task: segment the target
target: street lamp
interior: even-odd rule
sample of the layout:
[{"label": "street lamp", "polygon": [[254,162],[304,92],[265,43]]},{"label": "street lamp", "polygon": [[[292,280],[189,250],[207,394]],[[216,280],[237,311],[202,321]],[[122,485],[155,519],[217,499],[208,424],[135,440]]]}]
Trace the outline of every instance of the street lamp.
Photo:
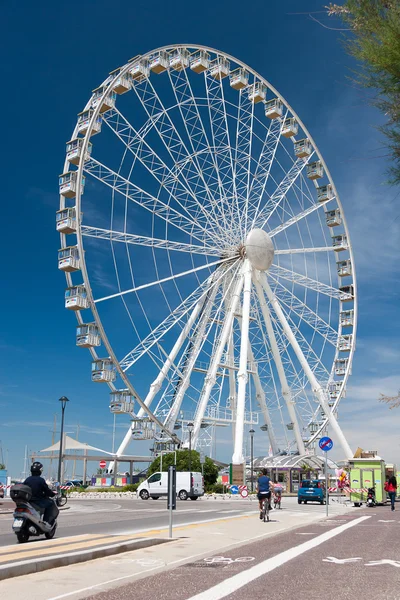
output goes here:
[{"label": "street lamp", "polygon": [[60,437],[59,456],[58,471],[58,475],[59,491],[61,488],[61,469],[62,463],[63,445],[64,423],[64,414],[67,402],[69,401],[67,397],[62,396],[59,400],[61,403],[62,411],[61,428]]},{"label": "street lamp", "polygon": [[191,471],[192,467],[191,456],[191,448],[192,434],[194,427],[193,423],[191,422],[190,421],[187,425],[187,429],[189,434],[189,463],[190,483],[190,495],[192,495],[192,475]]},{"label": "street lamp", "polygon": [[255,431],[256,430],[253,429],[249,430],[251,446],[251,492],[253,492],[253,461],[254,457],[253,453],[254,443],[254,437]]}]

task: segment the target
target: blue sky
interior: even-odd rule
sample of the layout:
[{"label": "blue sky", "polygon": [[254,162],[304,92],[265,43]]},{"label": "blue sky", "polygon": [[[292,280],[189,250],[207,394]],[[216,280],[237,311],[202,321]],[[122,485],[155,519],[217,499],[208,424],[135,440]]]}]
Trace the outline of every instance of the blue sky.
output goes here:
[{"label": "blue sky", "polygon": [[[397,440],[399,414],[376,401],[381,391],[394,395],[400,386],[399,362],[400,356],[398,311],[400,286],[398,254],[400,218],[398,190],[385,185],[385,153],[377,129],[381,117],[365,103],[365,94],[355,89],[351,81],[352,63],[339,43],[340,33],[322,28],[305,14],[300,14],[297,0],[268,3],[256,1],[245,7],[242,3],[221,1],[213,5],[194,3],[182,8],[171,2],[132,2],[73,1],[58,4],[45,0],[38,4],[25,1],[3,7],[2,53],[9,58],[2,63],[4,89],[2,99],[4,153],[3,187],[2,280],[0,348],[2,358],[0,388],[1,440],[4,456],[8,449],[10,468],[14,476],[21,472],[25,445],[32,451],[50,445],[53,414],[59,411],[57,399],[64,394],[72,400],[67,410],[67,431],[74,431],[79,422],[81,429],[80,439],[108,450],[111,445],[112,425],[106,388],[90,383],[88,356],[75,346],[75,318],[63,308],[64,276],[57,269],[58,236],[53,225],[58,204],[57,177],[62,170],[66,141],[70,138],[78,112],[82,109],[92,89],[98,86],[110,71],[137,54],[168,43],[196,43],[218,48],[246,62],[273,84],[300,115],[322,152],[338,189],[346,215],[354,249],[359,289],[359,323],[357,349],[347,395],[339,410],[340,421],[351,445],[377,449],[387,460],[400,462],[400,444]],[[303,0],[301,12],[323,11],[323,2]],[[225,460],[231,454],[228,444],[220,445],[220,457]]]}]

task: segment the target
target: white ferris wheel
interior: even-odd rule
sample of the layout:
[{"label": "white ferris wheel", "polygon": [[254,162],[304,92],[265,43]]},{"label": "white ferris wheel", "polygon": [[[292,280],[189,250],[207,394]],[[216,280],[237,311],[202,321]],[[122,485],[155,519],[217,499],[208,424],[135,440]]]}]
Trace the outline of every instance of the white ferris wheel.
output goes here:
[{"label": "white ferris wheel", "polygon": [[338,406],[345,393],[355,345],[357,307],[354,262],[343,209],[324,160],[301,120],[276,89],[255,71],[237,59],[205,46],[170,45],[136,57],[114,71],[93,93],[77,120],[60,179],[60,209],[57,213],[57,228],[61,236],[58,267],[67,273],[66,307],[77,312],[77,345],[89,348],[92,356],[92,381],[107,383],[111,389],[111,412],[129,414],[132,422],[117,452],[120,457],[134,436],[179,441],[176,432],[193,422],[192,444],[195,448],[209,444],[217,425],[232,429],[233,463],[243,464],[245,428],[260,426],[273,453],[296,447],[300,454],[311,452],[327,425],[348,458],[352,453],[338,423]]}]

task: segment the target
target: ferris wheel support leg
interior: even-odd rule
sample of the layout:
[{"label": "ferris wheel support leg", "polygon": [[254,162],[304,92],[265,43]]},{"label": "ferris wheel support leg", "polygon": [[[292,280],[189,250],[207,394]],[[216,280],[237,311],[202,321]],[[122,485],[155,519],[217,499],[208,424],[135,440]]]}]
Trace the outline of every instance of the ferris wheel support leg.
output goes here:
[{"label": "ferris wheel support leg", "polygon": [[248,367],[249,329],[250,306],[252,278],[252,271],[250,262],[247,258],[244,265],[244,281],[243,296],[242,315],[241,342],[239,363],[237,400],[236,421],[234,449],[232,460],[232,464],[240,464],[244,463],[243,448],[245,405],[246,390],[248,381]]},{"label": "ferris wheel support leg", "polygon": [[[256,398],[259,405],[261,409],[265,422],[268,428],[268,435],[273,454],[277,454],[279,451],[279,447],[275,435],[273,428],[272,422],[266,402],[266,398],[264,390],[257,370],[252,376],[256,393]],[[249,339],[248,352],[248,363],[255,363],[254,356],[251,345],[251,344]],[[241,317],[238,318],[239,325],[241,328]]]},{"label": "ferris wheel support leg", "polygon": [[275,364],[277,369],[282,391],[291,421],[293,424],[294,433],[298,449],[300,454],[305,454],[305,447],[295,409],[290,388],[288,384],[273,327],[270,313],[262,288],[259,282],[255,278],[254,282],[261,308],[268,335]]},{"label": "ferris wheel support leg", "polygon": [[337,420],[333,414],[329,406],[323,389],[319,383],[310,367],[284,314],[277,299],[273,293],[264,274],[261,279],[263,287],[269,299],[291,345],[306,375],[314,393],[321,407],[327,416],[329,422],[345,454],[345,458],[351,458],[353,453],[341,429]]},{"label": "ferris wheel support leg", "polygon": [[192,438],[193,447],[195,447],[199,437],[202,420],[207,406],[211,391],[215,383],[218,366],[221,360],[222,354],[227,342],[229,334],[233,325],[234,316],[243,286],[243,269],[239,275],[231,299],[231,304],[226,316],[219,341],[208,371],[206,375],[194,421],[194,426]]}]

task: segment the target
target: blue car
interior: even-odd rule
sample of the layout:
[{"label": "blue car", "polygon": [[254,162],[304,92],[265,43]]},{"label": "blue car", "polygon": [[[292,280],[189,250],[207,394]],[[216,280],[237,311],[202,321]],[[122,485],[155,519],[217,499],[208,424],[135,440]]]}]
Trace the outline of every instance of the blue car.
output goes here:
[{"label": "blue car", "polygon": [[298,504],[305,503],[305,504],[309,501],[313,501],[318,502],[321,504],[325,504],[326,498],[326,493],[325,489],[324,482],[317,480],[311,480],[307,479],[302,481],[298,490]]}]

